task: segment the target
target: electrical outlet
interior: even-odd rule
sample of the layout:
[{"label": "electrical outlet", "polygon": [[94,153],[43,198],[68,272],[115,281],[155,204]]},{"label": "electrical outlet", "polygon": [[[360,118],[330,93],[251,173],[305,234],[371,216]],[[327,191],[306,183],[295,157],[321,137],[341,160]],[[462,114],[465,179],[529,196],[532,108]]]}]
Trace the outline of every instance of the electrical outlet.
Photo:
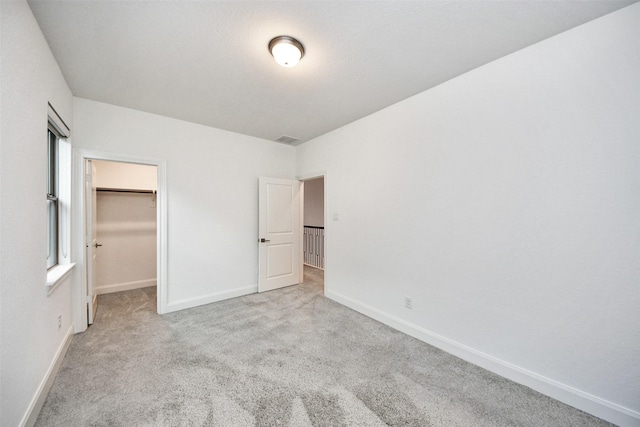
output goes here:
[{"label": "electrical outlet", "polygon": [[411,297],[407,296],[405,296],[405,307],[409,309],[412,309],[413,307],[413,301]]},{"label": "electrical outlet", "polygon": [[58,323],[58,329],[60,329],[62,324],[61,319],[61,315],[58,315],[57,321]]}]

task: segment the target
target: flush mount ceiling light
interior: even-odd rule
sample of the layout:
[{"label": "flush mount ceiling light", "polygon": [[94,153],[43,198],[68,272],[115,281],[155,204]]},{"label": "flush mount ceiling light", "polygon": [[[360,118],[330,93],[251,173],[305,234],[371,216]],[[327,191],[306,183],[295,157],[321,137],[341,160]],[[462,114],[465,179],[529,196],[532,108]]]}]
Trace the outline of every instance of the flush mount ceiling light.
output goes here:
[{"label": "flush mount ceiling light", "polygon": [[278,64],[285,67],[294,67],[304,55],[305,51],[303,45],[297,40],[289,36],[279,36],[272,39],[269,43],[269,50]]}]

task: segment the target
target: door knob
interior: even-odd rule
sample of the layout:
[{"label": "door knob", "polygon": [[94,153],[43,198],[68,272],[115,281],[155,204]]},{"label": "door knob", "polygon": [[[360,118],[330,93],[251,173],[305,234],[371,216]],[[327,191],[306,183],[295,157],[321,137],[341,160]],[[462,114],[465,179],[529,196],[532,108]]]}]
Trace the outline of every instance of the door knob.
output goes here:
[{"label": "door knob", "polygon": [[264,238],[262,238],[259,240],[261,243],[269,242],[271,241]]},{"label": "door knob", "polygon": [[95,243],[94,246],[96,248],[103,246],[102,244]]}]

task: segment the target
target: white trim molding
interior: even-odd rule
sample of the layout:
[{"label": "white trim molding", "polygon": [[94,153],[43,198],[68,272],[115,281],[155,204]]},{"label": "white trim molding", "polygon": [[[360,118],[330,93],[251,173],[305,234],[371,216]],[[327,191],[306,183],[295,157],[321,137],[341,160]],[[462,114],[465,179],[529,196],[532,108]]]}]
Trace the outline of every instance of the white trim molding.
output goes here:
[{"label": "white trim molding", "polygon": [[57,133],[63,138],[68,138],[70,135],[70,128],[58,113],[49,101],[48,106],[48,120],[54,128]]},{"label": "white trim molding", "polygon": [[149,287],[157,286],[157,281],[154,277],[153,279],[140,280],[136,281],[121,283],[112,284],[99,286],[94,288],[96,295],[105,294],[124,291]]},{"label": "white trim molding", "polygon": [[[329,262],[331,225],[329,219],[329,203],[330,205],[328,185],[329,179],[327,170],[316,171],[316,172],[297,175],[296,179],[303,182],[309,180],[323,178],[324,188],[323,190],[324,194],[324,269],[324,295],[326,296],[330,289],[330,272],[327,266]],[[302,218],[300,230],[301,239],[303,238],[304,220],[304,211],[303,207],[304,201],[304,193],[302,193],[301,204],[301,218]],[[304,280],[304,269],[302,265],[301,272],[301,284]],[[301,257],[301,263],[303,263],[302,248],[302,244],[300,245]]]},{"label": "white trim molding", "polygon": [[195,307],[204,305],[228,299],[256,293],[258,292],[258,284],[248,286],[225,291],[222,291],[199,297],[190,298],[172,302],[167,305],[168,312],[172,312]]},{"label": "white trim molding", "polygon": [[167,312],[168,273],[168,259],[167,238],[168,234],[167,205],[166,160],[156,158],[117,154],[83,149],[75,149],[73,158],[74,170],[74,177],[73,187],[75,191],[75,218],[79,218],[75,224],[74,252],[78,266],[78,273],[73,275],[75,278],[72,285],[72,303],[74,331],[78,333],[87,329],[87,322],[86,267],[86,255],[84,237],[85,222],[84,169],[85,160],[99,160],[157,166],[157,291],[157,314],[163,314]]},{"label": "white trim molding", "polygon": [[21,427],[30,427],[34,425],[41,410],[45,400],[57,374],[68,349],[71,343],[73,335],[73,326],[70,326],[67,331],[64,338],[55,355],[46,373],[28,407],[28,408],[19,425]]},{"label": "white trim molding", "polygon": [[543,394],[600,418],[620,426],[640,426],[640,413],[577,389],[482,352],[394,316],[335,292],[325,290],[325,296],[335,301],[371,318],[473,364],[513,381],[531,388]]},{"label": "white trim molding", "polygon": [[76,265],[74,262],[69,264],[59,264],[55,266],[47,271],[46,285],[47,289],[47,295],[49,296],[64,280],[70,276],[74,266]]}]

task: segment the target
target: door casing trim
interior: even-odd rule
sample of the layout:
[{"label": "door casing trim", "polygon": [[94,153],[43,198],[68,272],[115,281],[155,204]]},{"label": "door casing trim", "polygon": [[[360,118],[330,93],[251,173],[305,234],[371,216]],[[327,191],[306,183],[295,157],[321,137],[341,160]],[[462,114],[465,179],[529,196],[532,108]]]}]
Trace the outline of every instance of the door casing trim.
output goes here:
[{"label": "door casing trim", "polygon": [[325,229],[324,246],[324,293],[326,296],[330,289],[330,282],[327,277],[330,247],[330,233],[328,209],[329,204],[327,195],[328,183],[328,174],[326,170],[305,174],[297,175],[296,179],[302,183],[300,202],[300,264],[300,283],[303,283],[304,279],[304,259],[303,252],[304,216],[304,181],[308,181],[314,179],[323,178],[324,194],[324,225]]},{"label": "door casing trim", "polygon": [[167,273],[168,269],[167,232],[167,201],[166,160],[157,158],[100,152],[92,150],[73,149],[73,163],[74,167],[73,186],[75,193],[72,198],[72,213],[76,219],[73,227],[72,246],[77,269],[72,282],[72,305],[73,325],[75,334],[87,330],[87,309],[88,297],[85,292],[86,286],[86,273],[87,263],[85,247],[85,221],[84,166],[86,160],[99,160],[155,166],[157,170],[157,240],[156,244],[157,252],[157,314],[163,314],[167,312]]}]

